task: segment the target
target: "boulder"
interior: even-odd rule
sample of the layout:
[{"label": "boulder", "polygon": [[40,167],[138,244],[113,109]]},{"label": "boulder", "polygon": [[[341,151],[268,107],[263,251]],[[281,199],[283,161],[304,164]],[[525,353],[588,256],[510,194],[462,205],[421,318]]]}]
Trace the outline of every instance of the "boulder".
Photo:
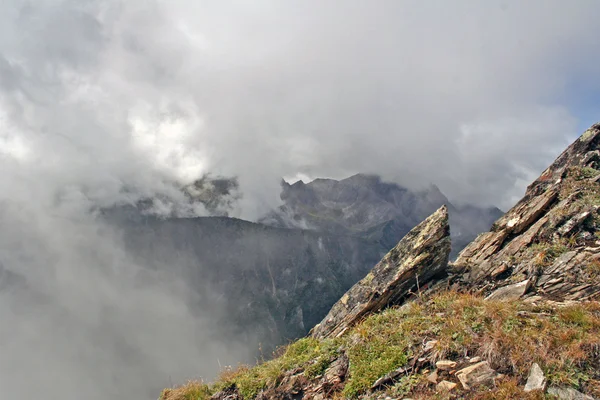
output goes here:
[{"label": "boulder", "polygon": [[409,232],[372,270],[369,274],[351,288],[332,308],[325,318],[311,330],[310,334],[316,338],[338,337],[355,324],[370,314],[375,313],[390,305],[400,304],[409,296],[417,292],[434,278],[445,274],[450,250],[450,231],[448,221],[448,211],[446,206],[443,206],[433,214]]}]

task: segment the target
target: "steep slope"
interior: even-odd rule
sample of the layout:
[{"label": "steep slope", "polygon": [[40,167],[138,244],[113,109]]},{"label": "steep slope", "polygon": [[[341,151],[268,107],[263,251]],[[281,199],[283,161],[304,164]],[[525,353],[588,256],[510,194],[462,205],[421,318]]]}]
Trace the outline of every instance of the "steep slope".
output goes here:
[{"label": "steep slope", "polygon": [[[417,227],[362,280],[346,293],[309,337],[293,343],[272,360],[252,368],[227,369],[218,381],[211,385],[193,382],[181,388],[164,390],[162,400],[182,400],[191,394],[198,399],[330,399],[352,398],[373,399],[453,399],[592,399],[600,397],[600,286],[598,279],[600,184],[600,125],[594,125],[569,147],[528,189],[524,198],[492,227],[491,231],[480,236],[462,251],[455,263],[447,264],[444,259],[448,234],[444,227],[445,212],[443,208]],[[418,275],[428,284],[414,290]]]},{"label": "steep slope", "polygon": [[486,208],[467,206],[454,207],[434,184],[425,190],[413,192],[396,184],[383,182],[380,177],[373,175],[358,174],[339,181],[331,179],[318,179],[306,184],[301,181],[291,184],[282,181],[282,198],[284,205],[262,218],[259,222],[273,226],[307,228],[330,233],[355,236],[377,241],[386,249],[392,248],[406,233],[434,211],[444,204],[448,205],[452,230],[453,245],[452,258],[479,233],[488,229],[503,213],[495,207]]}]

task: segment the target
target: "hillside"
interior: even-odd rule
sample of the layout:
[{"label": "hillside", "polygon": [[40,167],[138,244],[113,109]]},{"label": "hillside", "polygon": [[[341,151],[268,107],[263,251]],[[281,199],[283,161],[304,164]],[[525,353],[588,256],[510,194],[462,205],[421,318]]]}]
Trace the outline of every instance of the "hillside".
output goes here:
[{"label": "hillside", "polygon": [[135,208],[112,209],[104,215],[112,225],[119,227],[124,245],[144,266],[184,279],[195,295],[189,308],[212,313],[211,320],[221,335],[228,334],[231,340],[242,340],[252,349],[258,349],[260,343],[264,351],[270,351],[276,346],[302,336],[325,315],[333,303],[350,287],[364,275],[385,251],[380,245],[359,238],[321,233],[312,231],[275,228],[227,217],[177,218],[161,218],[140,214]]},{"label": "hillside", "polygon": [[340,298],[323,320],[312,329],[309,336],[290,345],[273,359],[257,366],[225,370],[219,380],[210,385],[194,382],[179,388],[164,390],[161,400],[200,399],[319,399],[334,398],[393,399],[446,399],[453,398],[476,399],[591,399],[600,397],[600,288],[598,281],[600,250],[600,125],[594,125],[562,153],[557,159],[528,189],[523,199],[495,224],[489,233],[483,234],[463,250],[454,263],[449,263],[449,240],[448,209],[443,206],[410,232],[359,282]]}]

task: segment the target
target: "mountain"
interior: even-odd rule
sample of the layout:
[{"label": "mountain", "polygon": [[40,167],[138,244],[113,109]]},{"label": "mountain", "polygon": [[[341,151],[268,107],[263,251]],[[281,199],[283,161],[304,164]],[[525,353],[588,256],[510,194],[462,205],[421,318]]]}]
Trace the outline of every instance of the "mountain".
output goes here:
[{"label": "mountain", "polygon": [[162,391],[161,400],[204,399],[407,399],[576,399],[593,400],[600,397],[600,219],[600,123],[589,129],[560,155],[527,190],[524,198],[494,224],[489,232],[480,235],[462,250],[454,262],[448,262],[451,241],[448,207],[443,206],[414,228],[367,274],[344,294],[307,336],[279,351],[274,359],[256,366],[224,371],[220,379],[213,383],[191,382],[184,386]]},{"label": "mountain", "polygon": [[[255,223],[228,217],[226,212],[237,195],[237,181],[225,178],[207,176],[183,189],[190,209],[198,201],[208,210],[218,211],[219,217],[188,217],[175,214],[160,218],[152,215],[151,210],[166,208],[157,206],[151,198],[133,206],[120,207],[104,210],[103,218],[119,230],[126,247],[141,265],[182,277],[196,294],[192,309],[215,310],[210,318],[234,339],[244,340],[251,347],[267,350],[302,336],[323,317],[340,296],[366,274],[390,248],[426,215],[448,199],[434,186],[425,191],[413,193],[397,185],[382,182],[378,177],[359,174],[339,182],[319,179],[309,184],[284,185],[282,196],[288,204]],[[500,211],[494,208],[486,209],[469,206],[458,208],[452,206],[457,242],[489,227]],[[291,218],[284,217],[287,210],[301,210]],[[160,199],[161,204],[169,204],[168,199]]]},{"label": "mountain", "polygon": [[455,206],[451,204],[443,193],[434,184],[422,191],[412,191],[393,183],[384,182],[376,175],[358,174],[342,180],[317,179],[309,183],[299,181],[293,184],[283,181],[281,198],[284,204],[258,221],[264,224],[281,227],[311,229],[336,234],[354,236],[376,241],[387,249],[392,248],[406,233],[443,204],[448,205],[453,243],[451,258],[455,257],[461,249],[480,233],[488,229],[503,213],[496,207],[483,208],[471,205]]}]

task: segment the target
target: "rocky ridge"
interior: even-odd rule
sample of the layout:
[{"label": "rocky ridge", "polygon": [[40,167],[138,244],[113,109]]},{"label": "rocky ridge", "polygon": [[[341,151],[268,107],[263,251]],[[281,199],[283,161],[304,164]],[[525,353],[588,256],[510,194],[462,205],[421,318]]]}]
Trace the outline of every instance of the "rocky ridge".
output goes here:
[{"label": "rocky ridge", "polygon": [[600,235],[600,125],[594,125],[562,153],[552,165],[529,187],[523,199],[494,224],[490,232],[481,235],[461,252],[455,262],[448,264],[449,238],[447,210],[443,207],[407,234],[366,277],[349,290],[334,306],[326,318],[311,331],[311,335],[292,344],[274,359],[255,367],[229,370],[214,384],[191,383],[183,388],[164,391],[161,400],[180,400],[194,389],[198,399],[332,399],[351,398],[374,399],[513,399],[589,399],[600,398]]},{"label": "rocky ridge", "polygon": [[534,299],[538,297],[557,300],[583,300],[597,298],[600,293],[598,282],[600,275],[600,125],[594,125],[562,153],[550,167],[546,169],[538,179],[529,186],[523,199],[495,223],[490,232],[482,234],[462,251],[451,267],[462,285],[495,296],[516,298],[523,297]]}]

